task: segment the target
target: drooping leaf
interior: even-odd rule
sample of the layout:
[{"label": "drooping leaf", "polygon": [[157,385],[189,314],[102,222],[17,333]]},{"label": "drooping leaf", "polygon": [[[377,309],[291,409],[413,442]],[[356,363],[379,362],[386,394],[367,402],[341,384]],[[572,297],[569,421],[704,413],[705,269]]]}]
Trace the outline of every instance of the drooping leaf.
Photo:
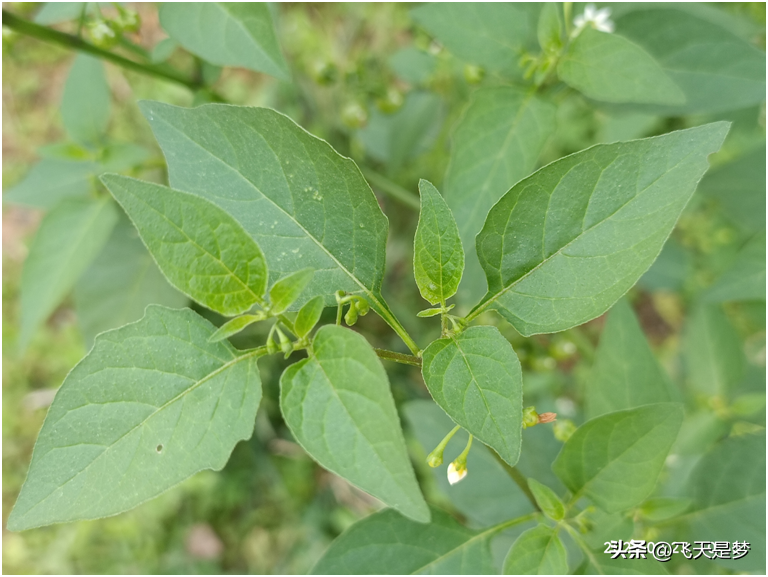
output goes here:
[{"label": "drooping leaf", "polygon": [[732,264],[712,286],[705,292],[704,299],[708,302],[727,302],[747,300],[765,300],[766,296],[766,234],[764,230],[752,237],[739,252]]},{"label": "drooping leaf", "polygon": [[719,305],[709,305],[701,304],[692,311],[688,318],[683,337],[683,354],[687,375],[687,381],[692,390],[709,395],[724,395],[739,382],[744,372],[745,361],[739,336]]},{"label": "drooping leaf", "polygon": [[720,541],[746,541],[752,546],[748,555],[737,560],[718,559],[714,562],[736,571],[765,571],[766,538],[765,521],[766,497],[766,451],[765,432],[760,433],[727,438],[711,448],[697,464],[690,477],[688,491],[694,501],[694,510],[681,518],[687,526],[687,533],[690,539]]},{"label": "drooping leaf", "polygon": [[3,202],[45,209],[53,208],[58,202],[68,197],[86,196],[93,187],[91,180],[92,176],[98,171],[98,164],[88,161],[78,161],[44,158],[34,165],[20,182],[3,192]]},{"label": "drooping leaf", "polygon": [[598,31],[588,26],[577,35],[569,44],[557,67],[558,76],[562,81],[591,98],[606,102],[622,103],[683,104],[686,96],[654,59],[644,49],[623,37],[618,35]]},{"label": "drooping leaf", "polygon": [[587,418],[593,418],[603,414],[625,409],[630,409],[646,404],[673,400],[670,392],[672,386],[668,377],[655,358],[632,310],[626,300],[622,299],[617,302],[611,310],[601,336],[592,373],[587,382],[585,402]]},{"label": "drooping leaf", "polygon": [[445,179],[444,196],[457,221],[463,245],[466,251],[466,269],[457,298],[469,306],[483,296],[487,286],[474,249],[476,236],[492,206],[518,181],[532,171],[547,140],[555,129],[555,107],[531,94],[527,95],[514,88],[501,87],[481,89],[475,92],[454,133],[450,159]]},{"label": "drooping leaf", "polygon": [[334,541],[324,555],[312,570],[313,574],[496,574],[489,544],[490,538],[499,532],[494,528],[479,533],[465,528],[442,510],[431,508],[432,521],[428,524],[417,523],[390,509],[378,512],[356,523]]},{"label": "drooping leaf", "polygon": [[266,262],[260,248],[232,216],[206,199],[159,185],[116,175],[105,175],[101,179],[127,213],[137,228],[142,239],[161,270],[174,286],[194,300],[225,316],[232,316],[245,312],[258,303],[262,303],[267,281]]},{"label": "drooping leaf", "polygon": [[728,123],[718,122],[657,137],[623,143],[599,145],[551,163],[517,184],[493,207],[477,240],[478,255],[487,277],[489,292],[483,300],[469,315],[470,319],[489,307],[496,309],[523,335],[561,331],[589,320],[601,314],[632,286],[655,259],[707,167],[707,156],[719,148],[728,130]]},{"label": "drooping leaf", "polygon": [[422,374],[433,398],[454,421],[480,440],[494,449],[512,467],[517,463],[520,454],[522,425],[522,374],[519,361],[511,345],[494,326],[478,326],[469,328],[458,335],[434,341],[423,353]]},{"label": "drooping leaf", "polygon": [[288,368],[281,377],[280,405],[284,418],[295,438],[308,453],[324,467],[371,494],[410,518],[423,523],[429,521],[429,511],[421,493],[408,457],[399,419],[389,386],[389,381],[379,359],[365,338],[349,329],[327,324],[316,332],[310,356]]},{"label": "drooping leaf", "polygon": [[298,298],[311,281],[315,271],[309,267],[291,274],[281,279],[274,284],[269,291],[271,312],[275,314],[281,313],[291,306]]},{"label": "drooping leaf", "polygon": [[152,304],[141,321],[99,335],[91,352],[72,370],[56,395],[36,444],[28,476],[9,519],[7,528],[17,531],[54,523],[97,518],[120,513],[156,496],[202,469],[222,469],[236,443],[251,436],[262,389],[254,354],[241,355],[226,342],[208,343],[215,327],[189,309],[174,310]]},{"label": "drooping leaf", "polygon": [[653,490],[667,454],[675,440],[683,419],[682,405],[671,403],[659,403],[628,410],[614,412],[592,419],[581,426],[565,444],[553,465],[554,471],[572,493],[588,496],[592,501],[607,512],[618,512],[639,504],[647,498]]},{"label": "drooping leaf", "polygon": [[[337,290],[364,294],[372,308],[391,325],[399,325],[381,296],[380,290],[383,277],[388,223],[372,191],[353,161],[340,156],[325,142],[310,135],[287,117],[273,110],[208,104],[191,110],[153,102],[145,102],[140,104],[167,158],[171,186],[207,198],[234,216],[256,241],[266,257],[272,282],[286,275],[308,267],[317,271],[301,299],[325,295],[328,306],[335,303],[333,295]],[[297,310],[303,303],[300,298],[294,305]]]},{"label": "drooping leaf", "polygon": [[106,79],[103,63],[97,58],[80,52],[75,59],[64,87],[61,106],[61,113],[65,129],[72,140],[85,145],[93,145],[99,143],[104,137],[109,120],[110,112],[110,91]]},{"label": "drooping leaf", "polygon": [[310,333],[320,319],[325,305],[323,297],[318,296],[306,302],[299,311],[294,322],[295,335],[301,338]]},{"label": "drooping leaf", "polygon": [[169,284],[142,243],[135,228],[124,216],[117,224],[103,249],[76,284],[73,295],[78,321],[87,349],[91,348],[96,335],[107,330],[116,328],[141,319],[148,304],[158,304],[173,308],[183,307],[189,300]]},{"label": "drooping leaf", "polygon": [[218,342],[236,334],[240,332],[247,327],[254,323],[264,319],[264,315],[256,315],[246,314],[234,318],[228,321],[218,328],[214,334],[209,338],[210,342]]},{"label": "drooping leaf", "polygon": [[531,477],[528,481],[528,485],[539,507],[545,515],[556,521],[562,520],[565,515],[565,508],[563,503],[554,491],[545,485],[533,479]]},{"label": "drooping leaf", "polygon": [[657,61],[665,72],[683,91],[686,99],[684,103],[676,106],[653,107],[653,111],[669,115],[725,111],[757,104],[765,100],[765,52],[736,35],[723,25],[728,15],[722,13],[706,19],[696,5],[651,3],[634,5],[615,18],[617,32],[643,48]]},{"label": "drooping leaf", "polygon": [[159,13],[161,26],[173,39],[190,52],[214,64],[222,66],[237,66],[269,74],[281,80],[290,80],[289,70],[280,50],[271,14],[266,3],[209,2],[205,3],[180,2],[161,4]]},{"label": "drooping leaf", "polygon": [[410,10],[411,17],[431,34],[452,53],[467,62],[485,67],[491,70],[511,74],[517,74],[517,64],[524,46],[528,44],[535,32],[536,14],[539,6],[532,5],[507,3],[429,3]]},{"label": "drooping leaf", "polygon": [[118,219],[118,209],[108,198],[100,200],[82,199],[66,199],[45,216],[30,247],[21,277],[21,331],[19,339],[19,348],[24,349],[37,329],[55,309],[74,286],[80,276],[97,256],[107,241]]},{"label": "drooping leaf", "polygon": [[545,525],[539,525],[522,533],[513,544],[504,562],[503,571],[505,575],[561,575],[569,573],[565,548],[557,533],[557,530]]},{"label": "drooping leaf", "polygon": [[445,302],[456,293],[464,269],[464,253],[455,219],[438,190],[429,182],[422,179],[419,183],[421,202],[420,214],[414,242],[414,276],[422,297],[433,305]]}]

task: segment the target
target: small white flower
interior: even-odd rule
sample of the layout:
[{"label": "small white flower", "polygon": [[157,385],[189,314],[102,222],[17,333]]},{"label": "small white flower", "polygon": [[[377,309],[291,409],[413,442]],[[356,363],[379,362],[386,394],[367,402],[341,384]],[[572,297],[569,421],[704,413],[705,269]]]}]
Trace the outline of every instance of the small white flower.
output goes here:
[{"label": "small white flower", "polygon": [[596,29],[603,32],[610,33],[614,31],[615,27],[614,23],[610,20],[611,8],[606,8],[598,9],[592,4],[588,4],[585,9],[583,14],[578,16],[574,19],[574,27],[575,25],[574,36],[588,25],[592,25]]},{"label": "small white flower", "polygon": [[465,465],[460,465],[458,470],[454,461],[448,465],[447,475],[449,483],[452,485],[457,483],[466,477],[467,473],[467,469]]}]

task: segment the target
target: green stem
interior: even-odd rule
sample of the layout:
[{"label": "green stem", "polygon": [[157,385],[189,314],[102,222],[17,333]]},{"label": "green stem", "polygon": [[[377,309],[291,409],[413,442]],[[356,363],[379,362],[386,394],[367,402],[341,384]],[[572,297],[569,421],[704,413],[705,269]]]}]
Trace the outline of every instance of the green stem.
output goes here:
[{"label": "green stem", "polygon": [[518,470],[507,463],[500,457],[496,451],[488,447],[492,455],[499,463],[505,471],[525,495],[537,511],[541,510],[534,496],[529,487],[525,476]]},{"label": "green stem", "polygon": [[98,47],[77,36],[61,32],[18,17],[3,9],[2,14],[2,22],[4,26],[19,33],[33,38],[95,56],[128,70],[151,76],[182,85],[192,90],[198,90],[203,86],[169,66],[144,63],[139,63]]},{"label": "green stem", "polygon": [[422,361],[420,357],[396,352],[382,349],[374,348],[375,351],[378,356],[383,359],[399,363],[420,367],[422,365]]},{"label": "green stem", "polygon": [[539,518],[542,514],[535,512],[503,522],[482,532],[481,535],[486,536],[489,534],[493,534],[507,529],[513,526],[525,523]]},{"label": "green stem", "polygon": [[578,532],[565,522],[561,522],[559,525],[565,528],[577,544],[584,552],[587,557],[592,564],[594,568],[599,574],[603,574],[600,570],[600,566],[597,561],[592,550],[588,546],[582,539]]},{"label": "green stem", "polygon": [[381,174],[366,167],[361,167],[364,176],[373,186],[394,199],[411,208],[418,210],[420,209],[420,203],[418,197],[399,185],[393,182]]}]

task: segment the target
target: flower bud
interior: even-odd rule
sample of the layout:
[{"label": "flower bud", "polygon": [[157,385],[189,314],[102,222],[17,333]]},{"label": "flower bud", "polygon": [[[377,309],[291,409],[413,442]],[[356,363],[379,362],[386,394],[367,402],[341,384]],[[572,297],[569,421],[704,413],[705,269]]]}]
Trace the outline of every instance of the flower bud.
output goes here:
[{"label": "flower bud", "polygon": [[459,463],[458,459],[448,465],[447,475],[449,483],[452,485],[457,483],[466,477],[468,472],[465,462]]}]

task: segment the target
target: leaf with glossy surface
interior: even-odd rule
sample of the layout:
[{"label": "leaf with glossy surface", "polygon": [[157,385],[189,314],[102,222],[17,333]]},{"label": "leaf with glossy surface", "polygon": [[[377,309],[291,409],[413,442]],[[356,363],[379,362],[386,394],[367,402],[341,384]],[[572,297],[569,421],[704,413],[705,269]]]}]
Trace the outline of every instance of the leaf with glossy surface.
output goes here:
[{"label": "leaf with glossy surface", "polygon": [[587,496],[607,512],[618,512],[640,504],[650,495],[654,488],[665,459],[678,434],[683,418],[683,406],[673,403],[659,403],[628,410],[611,413],[592,419],[581,426],[565,444],[553,465],[553,470],[572,493]]},{"label": "leaf with glossy surface", "polygon": [[320,319],[325,305],[323,297],[317,296],[305,303],[299,311],[294,322],[295,335],[301,338],[310,333]]},{"label": "leaf with glossy surface", "polygon": [[749,240],[736,256],[731,266],[722,275],[704,294],[704,299],[708,302],[729,302],[747,300],[765,300],[766,296],[766,232],[762,231]]},{"label": "leaf with glossy surface", "polygon": [[494,308],[523,335],[561,331],[589,320],[603,313],[638,280],[654,261],[708,166],[707,156],[718,150],[728,130],[729,123],[719,122],[647,139],[597,146],[553,162],[517,184],[493,207],[477,240],[477,252],[488,279],[489,293],[468,317],[472,318],[487,308]]},{"label": "leaf with glossy surface", "polygon": [[687,374],[687,382],[694,391],[708,395],[726,395],[730,389],[739,383],[745,368],[745,360],[740,337],[719,305],[699,304],[689,316],[683,335],[683,357]]},{"label": "leaf with glossy surface", "polygon": [[751,550],[747,556],[737,560],[718,559],[713,561],[736,571],[764,571],[766,548],[765,514],[766,506],[766,447],[765,432],[727,438],[710,449],[699,462],[691,474],[688,490],[694,501],[694,510],[683,518],[688,527],[690,537],[697,540],[746,541],[751,544]]},{"label": "leaf with glossy surface", "polygon": [[565,508],[563,503],[554,491],[545,485],[533,479],[531,477],[528,481],[528,485],[535,499],[537,504],[544,514],[556,521],[562,520],[565,515]]},{"label": "leaf with glossy surface", "polygon": [[522,427],[522,374],[519,361],[511,345],[494,326],[478,326],[467,329],[458,335],[434,341],[423,353],[422,374],[433,398],[454,421],[480,440],[497,451],[502,458],[512,466],[516,465],[520,454]]},{"label": "leaf with glossy surface", "polygon": [[281,313],[290,307],[298,298],[311,281],[314,274],[313,269],[309,268],[293,273],[279,280],[271,287],[269,292],[270,302],[270,309],[273,314]]},{"label": "leaf with glossy surface", "polygon": [[557,534],[557,530],[544,525],[539,525],[522,533],[513,544],[504,562],[503,575],[563,575],[568,573],[568,567],[565,547]]},{"label": "leaf with glossy surface", "polygon": [[103,249],[76,284],[73,295],[78,321],[87,349],[91,348],[96,335],[107,330],[116,328],[138,320],[143,316],[148,304],[158,304],[177,309],[188,303],[188,299],[171,286],[164,277],[141,241],[135,228],[126,217],[122,217],[116,226]]},{"label": "leaf with glossy surface", "polygon": [[493,528],[484,532],[475,532],[462,526],[446,513],[438,509],[431,508],[432,521],[428,524],[417,523],[390,509],[378,512],[356,523],[335,540],[314,568],[311,574],[496,574],[489,545],[490,538],[499,532]]},{"label": "leaf with glossy surface", "polygon": [[82,53],[77,55],[65,83],[61,106],[62,118],[66,132],[72,140],[87,145],[93,145],[102,140],[106,132],[110,114],[110,91],[106,79],[103,62],[96,58]]},{"label": "leaf with glossy surface", "polygon": [[429,521],[429,511],[421,493],[408,457],[399,419],[389,386],[388,378],[376,354],[365,338],[351,330],[328,324],[317,331],[310,356],[288,368],[280,378],[280,405],[284,418],[295,438],[308,453],[325,468],[337,474],[410,518],[423,523]]},{"label": "leaf with glossy surface", "polygon": [[421,204],[419,219],[414,242],[414,274],[418,288],[423,298],[434,305],[439,303],[443,304],[456,293],[464,269],[464,253],[457,226],[451,211],[438,191],[431,183],[422,179],[419,183]]},{"label": "leaf with glossy surface", "polygon": [[179,2],[161,4],[159,12],[161,26],[171,37],[187,50],[211,63],[222,66],[238,66],[269,74],[282,80],[290,80],[289,70],[280,50],[270,11],[266,3],[209,2],[205,3]]},{"label": "leaf with glossy surface", "polygon": [[116,175],[104,175],[102,180],[136,226],[142,239],[161,270],[174,286],[197,302],[225,316],[233,316],[247,311],[255,304],[263,302],[267,279],[266,263],[260,248],[233,217],[206,199],[159,185]]},{"label": "leaf with glossy surface", "polygon": [[112,201],[106,198],[101,200],[71,199],[65,200],[45,216],[32,243],[22,271],[21,286],[21,331],[18,344],[22,350],[26,347],[36,330],[55,309],[74,286],[80,276],[91,264],[106,243],[118,219],[118,210]]},{"label": "leaf with glossy surface", "polygon": [[615,411],[634,408],[642,405],[673,400],[671,396],[671,382],[653,354],[632,309],[625,299],[621,299],[611,309],[601,336],[591,375],[587,382],[585,402],[587,419]]},{"label": "leaf with glossy surface", "polygon": [[71,371],[55,397],[35,447],[28,476],[8,522],[8,528],[17,531],[54,523],[109,516],[128,510],[162,493],[202,469],[222,469],[236,443],[251,436],[261,393],[259,374],[254,355],[241,355],[227,343],[208,343],[215,327],[191,310],[149,306],[143,320],[99,335],[91,352]]},{"label": "leaf with glossy surface", "polygon": [[598,31],[588,26],[569,44],[556,69],[561,80],[590,98],[606,102],[623,103],[679,104],[685,103],[685,95],[647,52],[632,42],[618,35]]},{"label": "leaf with glossy surface", "polygon": [[449,164],[445,178],[444,196],[456,219],[463,245],[466,249],[466,269],[457,298],[467,304],[472,304],[482,297],[487,287],[475,250],[475,237],[480,230],[489,210],[513,185],[532,171],[546,142],[555,129],[555,107],[547,102],[513,88],[483,88],[474,93],[470,102],[455,130]]}]

